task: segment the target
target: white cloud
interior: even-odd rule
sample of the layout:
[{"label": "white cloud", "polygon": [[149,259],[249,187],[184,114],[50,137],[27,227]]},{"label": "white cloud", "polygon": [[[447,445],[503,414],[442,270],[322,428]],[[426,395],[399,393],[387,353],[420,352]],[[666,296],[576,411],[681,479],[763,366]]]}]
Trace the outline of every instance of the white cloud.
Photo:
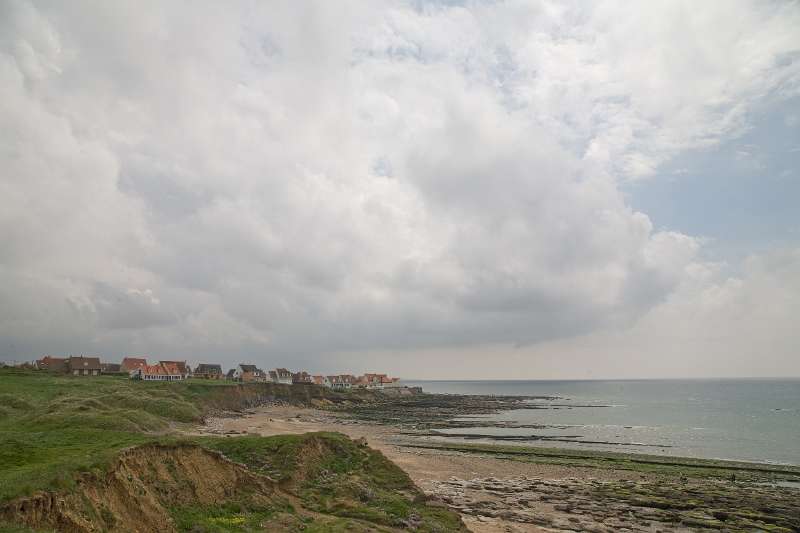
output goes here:
[{"label": "white cloud", "polygon": [[499,343],[457,348],[430,348],[407,351],[399,361],[392,351],[375,351],[364,354],[341,353],[338,360],[343,368],[352,365],[375,367],[391,366],[403,376],[448,379],[506,379],[512,376],[516,379],[629,379],[652,377],[690,378],[703,377],[783,377],[800,375],[800,360],[797,355],[800,337],[796,324],[800,306],[800,248],[775,250],[765,255],[751,256],[745,263],[745,269],[737,276],[725,275],[723,265],[697,264],[692,266],[678,288],[664,301],[647,311],[629,329],[603,328],[584,335],[551,340],[528,346]]},{"label": "white cloud", "polygon": [[654,230],[648,217],[629,208],[618,183],[648,175],[675,153],[727,139],[745,129],[747,114],[765,100],[797,93],[797,6],[750,4],[599,4],[595,6],[521,2],[416,7],[402,2],[197,4],[130,6],[35,4],[17,0],[0,7],[0,202],[0,286],[0,356],[17,358],[45,351],[163,352],[189,358],[294,357],[296,362],[333,366],[322,357],[347,350],[408,349],[510,342],[524,345],[628,325],[679,290],[700,266],[701,241],[691,236]]}]

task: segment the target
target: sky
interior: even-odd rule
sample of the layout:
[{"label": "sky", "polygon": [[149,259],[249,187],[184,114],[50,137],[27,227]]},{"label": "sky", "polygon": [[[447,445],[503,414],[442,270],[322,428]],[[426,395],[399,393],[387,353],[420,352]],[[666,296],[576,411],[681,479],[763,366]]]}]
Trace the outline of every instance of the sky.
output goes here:
[{"label": "sky", "polygon": [[800,376],[800,4],[796,1],[680,1],[616,2],[356,0],[326,1],[57,2],[10,0],[0,3],[0,361],[22,361],[50,355],[86,354],[117,362],[127,355],[233,365],[244,362],[324,373],[378,371],[409,378],[526,379]]}]

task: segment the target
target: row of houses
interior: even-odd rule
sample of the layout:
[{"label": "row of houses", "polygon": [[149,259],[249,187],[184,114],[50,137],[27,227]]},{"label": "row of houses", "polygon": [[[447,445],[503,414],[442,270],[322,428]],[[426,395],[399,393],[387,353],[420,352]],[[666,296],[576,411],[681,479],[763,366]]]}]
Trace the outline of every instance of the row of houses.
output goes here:
[{"label": "row of houses", "polygon": [[368,373],[361,376],[355,376],[350,374],[332,375],[312,375],[305,371],[291,372],[284,368],[278,368],[274,370],[265,371],[252,364],[241,364],[229,371],[226,377],[237,381],[248,382],[268,382],[288,384],[314,384],[328,387],[334,389],[343,390],[355,388],[378,389],[402,387],[399,378],[392,378],[385,374]]},{"label": "row of houses", "polygon": [[395,378],[389,377],[385,374],[380,374],[368,373],[361,376],[356,376],[348,374],[329,376],[314,376],[315,383],[333,388],[334,389],[345,390],[354,388],[377,389],[397,388],[401,386],[399,378]]},{"label": "row of houses", "polygon": [[48,356],[44,357],[36,361],[35,367],[39,369],[57,373],[69,374],[79,376],[100,375],[103,371],[103,367],[99,357],[71,356],[64,358]]},{"label": "row of houses", "polygon": [[146,359],[126,357],[122,363],[102,363],[99,357],[81,356],[55,357],[47,355],[35,362],[34,367],[38,369],[56,373],[68,374],[78,376],[98,376],[104,374],[128,375],[132,378],[148,380],[171,381],[187,379],[191,374],[190,368],[185,361],[160,361],[156,364],[149,365]]},{"label": "row of houses", "polygon": [[315,384],[339,390],[359,389],[385,389],[402,387],[399,378],[392,378],[384,374],[368,373],[358,377],[350,374],[332,375],[312,375],[305,371],[292,372],[284,368],[265,371],[252,364],[240,364],[224,373],[221,364],[199,363],[194,370],[184,361],[159,361],[154,364],[149,364],[146,358],[126,357],[119,363],[102,363],[99,357],[76,356],[62,357],[55,357],[47,355],[36,361],[34,366],[41,370],[78,376],[97,376],[103,374],[127,375],[132,379],[146,381],[181,381],[189,378],[202,379],[230,380],[242,382],[267,382],[291,385],[302,384]]}]

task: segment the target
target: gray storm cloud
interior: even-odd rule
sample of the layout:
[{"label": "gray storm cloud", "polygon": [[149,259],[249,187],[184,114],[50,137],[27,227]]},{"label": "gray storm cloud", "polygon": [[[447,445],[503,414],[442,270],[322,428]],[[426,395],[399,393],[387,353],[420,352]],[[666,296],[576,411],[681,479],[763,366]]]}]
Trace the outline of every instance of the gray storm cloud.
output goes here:
[{"label": "gray storm cloud", "polygon": [[[44,353],[152,353],[233,363],[246,356],[335,368],[340,352],[472,347],[490,343],[529,345],[630,325],[689,283],[702,263],[700,238],[654,228],[647,215],[630,208],[620,184],[648,177],[659,164],[687,148],[717,143],[743,130],[748,111],[774,91],[796,94],[800,78],[797,62],[785,60],[798,49],[796,5],[711,4],[686,8],[692,29],[634,6],[573,7],[545,2],[470,3],[460,7],[398,2],[181,4],[70,4],[15,1],[0,5],[0,241],[0,357],[31,358]],[[667,2],[646,7],[669,15],[681,7]]]}]

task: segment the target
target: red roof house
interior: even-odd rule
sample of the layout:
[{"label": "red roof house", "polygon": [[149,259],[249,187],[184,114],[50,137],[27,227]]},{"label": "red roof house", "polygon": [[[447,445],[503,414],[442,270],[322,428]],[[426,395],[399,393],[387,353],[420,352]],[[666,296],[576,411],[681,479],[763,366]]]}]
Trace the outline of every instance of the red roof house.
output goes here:
[{"label": "red roof house", "polygon": [[139,368],[147,366],[147,359],[143,358],[125,357],[120,365],[121,371],[129,373]]}]

